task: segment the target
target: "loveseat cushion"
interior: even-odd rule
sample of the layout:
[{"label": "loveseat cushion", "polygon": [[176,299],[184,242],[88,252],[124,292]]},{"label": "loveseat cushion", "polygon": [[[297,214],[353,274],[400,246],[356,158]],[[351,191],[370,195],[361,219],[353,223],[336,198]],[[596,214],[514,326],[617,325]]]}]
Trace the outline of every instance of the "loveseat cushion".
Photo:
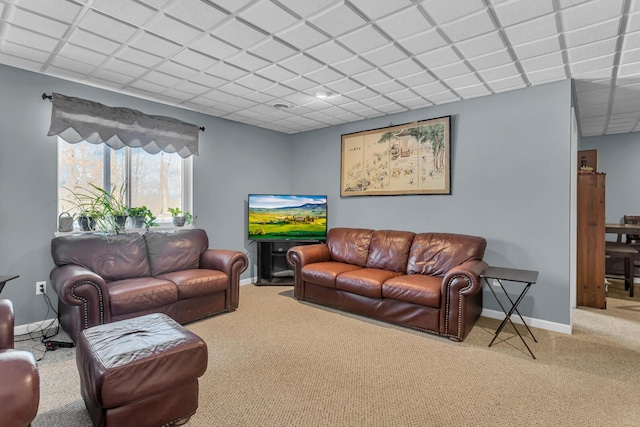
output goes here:
[{"label": "loveseat cushion", "polygon": [[418,305],[436,308],[440,308],[442,277],[415,274],[411,275],[403,275],[387,280],[382,286],[382,297],[410,303]]},{"label": "loveseat cushion", "polygon": [[200,297],[228,289],[230,280],[227,274],[217,270],[201,269],[194,269],[192,270],[184,270],[155,276],[156,278],[169,280],[177,286],[179,300]]},{"label": "loveseat cushion", "polygon": [[191,229],[167,232],[152,232],[145,234],[151,273],[152,277],[166,273],[199,268],[201,254],[208,248],[209,241],[205,231],[201,229]]},{"label": "loveseat cushion", "polygon": [[350,264],[361,267],[365,266],[367,261],[371,239],[374,231],[369,229],[347,228],[333,228],[328,231],[326,242],[329,248],[332,261]]},{"label": "loveseat cushion", "polygon": [[336,289],[336,278],[341,274],[345,272],[362,269],[362,267],[344,263],[329,261],[327,262],[320,262],[309,264],[303,267],[301,271],[301,277],[304,282],[308,282],[319,286]]},{"label": "loveseat cushion", "polygon": [[147,258],[146,244],[143,236],[138,233],[127,233],[125,234],[110,235],[90,234],[54,237],[51,242],[51,251],[53,260],[56,266],[71,264],[79,265],[94,272],[107,281],[113,281],[128,278],[146,277],[150,275],[150,268]]},{"label": "loveseat cushion", "polygon": [[369,268],[364,268],[358,270],[342,273],[336,279],[336,289],[343,290],[355,294],[378,299],[382,298],[382,286],[384,282],[400,275],[400,273],[390,271],[381,269]]},{"label": "loveseat cushion", "polygon": [[407,268],[407,274],[418,274],[440,276],[444,276],[449,270],[470,260],[482,260],[486,246],[486,240],[480,237],[457,234],[443,233],[421,233],[414,237],[409,256]]},{"label": "loveseat cushion", "polygon": [[145,278],[126,279],[108,283],[110,300],[110,306],[111,314],[115,316],[143,311],[176,303],[178,299],[178,290],[176,285],[169,280],[147,277]]},{"label": "loveseat cushion", "polygon": [[375,268],[404,273],[406,271],[408,256],[415,233],[411,232],[390,230],[378,230],[373,232],[370,244],[368,258],[366,264],[366,268]]}]

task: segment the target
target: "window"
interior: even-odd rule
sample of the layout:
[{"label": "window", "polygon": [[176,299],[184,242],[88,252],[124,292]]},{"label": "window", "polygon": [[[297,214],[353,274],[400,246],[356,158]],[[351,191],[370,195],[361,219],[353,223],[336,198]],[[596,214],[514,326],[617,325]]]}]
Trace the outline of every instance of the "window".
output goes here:
[{"label": "window", "polygon": [[184,211],[191,211],[192,177],[192,156],[184,159],[176,153],[166,153],[150,154],[139,148],[124,147],[118,150],[112,149],[105,144],[92,144],[85,141],[75,144],[69,143],[58,137],[58,214],[65,212],[74,213],[74,205],[68,201],[74,199],[69,192],[79,188],[89,188],[89,183],[105,189],[118,188],[126,182],[125,199],[129,207],[147,206],[157,218],[157,222],[161,225],[171,224],[171,215],[167,208],[179,207]]}]

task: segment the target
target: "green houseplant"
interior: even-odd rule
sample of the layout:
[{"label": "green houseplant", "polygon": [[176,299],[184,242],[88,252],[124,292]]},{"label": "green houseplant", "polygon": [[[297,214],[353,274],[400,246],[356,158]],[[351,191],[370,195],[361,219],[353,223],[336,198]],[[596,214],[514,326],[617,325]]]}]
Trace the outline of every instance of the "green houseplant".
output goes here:
[{"label": "green houseplant", "polygon": [[156,218],[153,214],[145,205],[138,207],[133,207],[128,209],[127,212],[130,218],[132,218],[134,224],[134,228],[140,228],[145,227],[148,231],[151,226],[157,226]]},{"label": "green houseplant", "polygon": [[127,216],[128,216],[125,200],[126,185],[124,183],[119,187],[115,185],[108,191],[94,184],[89,184],[88,188],[77,187],[73,190],[66,189],[73,195],[73,200],[67,200],[76,207],[77,211],[75,214],[81,228],[86,231],[97,229],[105,233],[118,233],[124,230]]},{"label": "green houseplant", "polygon": [[168,208],[168,209],[172,216],[172,221],[175,227],[181,227],[187,224],[191,224],[193,220],[192,214],[188,212],[184,212],[178,207],[174,208]]}]

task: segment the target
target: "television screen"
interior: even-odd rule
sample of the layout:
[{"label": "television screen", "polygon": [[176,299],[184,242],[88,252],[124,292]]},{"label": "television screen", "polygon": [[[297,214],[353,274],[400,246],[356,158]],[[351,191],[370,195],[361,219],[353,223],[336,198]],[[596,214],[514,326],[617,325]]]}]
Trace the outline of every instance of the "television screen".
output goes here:
[{"label": "television screen", "polygon": [[248,237],[252,240],[325,240],[327,231],[327,195],[293,195],[271,194],[248,194]]}]

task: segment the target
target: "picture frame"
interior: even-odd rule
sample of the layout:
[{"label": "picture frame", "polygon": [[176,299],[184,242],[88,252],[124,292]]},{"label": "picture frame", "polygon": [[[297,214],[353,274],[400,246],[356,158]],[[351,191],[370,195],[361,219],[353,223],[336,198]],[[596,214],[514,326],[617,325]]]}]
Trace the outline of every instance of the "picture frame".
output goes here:
[{"label": "picture frame", "polygon": [[451,166],[451,115],[437,118],[342,135],[341,168],[341,197],[386,195],[451,194],[450,176]]}]

